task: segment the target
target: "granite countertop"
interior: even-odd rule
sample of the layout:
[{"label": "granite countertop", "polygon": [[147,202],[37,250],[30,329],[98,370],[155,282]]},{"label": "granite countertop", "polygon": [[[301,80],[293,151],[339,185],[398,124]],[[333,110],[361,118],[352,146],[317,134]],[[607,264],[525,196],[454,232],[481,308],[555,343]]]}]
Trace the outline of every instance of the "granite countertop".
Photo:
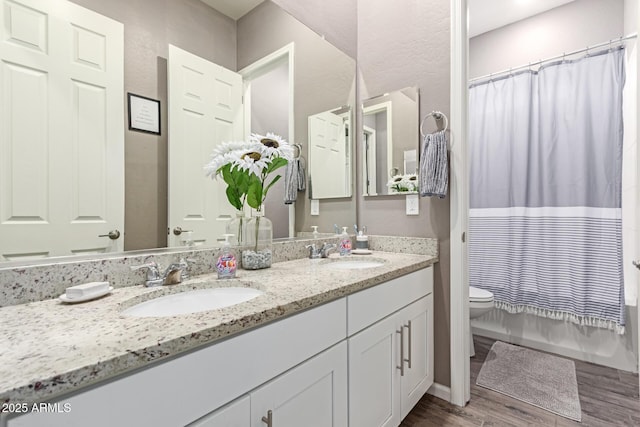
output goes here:
[{"label": "granite countertop", "polygon": [[[369,269],[337,270],[320,265],[327,260],[302,259],[277,263],[268,269],[255,271],[239,270],[237,279],[217,280],[216,275],[197,276],[179,285],[148,288],[141,285],[115,289],[110,295],[91,301],[75,304],[66,304],[54,299],[0,308],[0,322],[3,326],[3,333],[0,337],[0,402],[28,403],[41,402],[187,351],[301,311],[336,299],[428,266],[437,261],[434,256],[383,252],[374,252],[373,256],[351,256],[356,261],[385,260],[384,266]],[[140,302],[160,295],[198,288],[216,286],[254,286],[265,293],[245,303],[217,310],[170,317],[136,318],[123,316],[120,311]]]}]

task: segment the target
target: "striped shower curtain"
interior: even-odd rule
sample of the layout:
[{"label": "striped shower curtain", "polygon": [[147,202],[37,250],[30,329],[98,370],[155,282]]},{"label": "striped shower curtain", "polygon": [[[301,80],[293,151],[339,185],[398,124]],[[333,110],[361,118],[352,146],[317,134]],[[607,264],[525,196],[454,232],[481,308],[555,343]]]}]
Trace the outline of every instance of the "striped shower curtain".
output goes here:
[{"label": "striped shower curtain", "polygon": [[469,96],[470,193],[469,245],[470,285],[493,292],[496,306],[512,313],[527,312],[550,318],[570,320],[576,323],[624,331],[624,294],[622,260],[621,195],[622,157],[622,90],[624,83],[624,53],[622,47],[589,55],[574,61],[561,61],[544,65],[536,72],[528,70],[471,86]]}]

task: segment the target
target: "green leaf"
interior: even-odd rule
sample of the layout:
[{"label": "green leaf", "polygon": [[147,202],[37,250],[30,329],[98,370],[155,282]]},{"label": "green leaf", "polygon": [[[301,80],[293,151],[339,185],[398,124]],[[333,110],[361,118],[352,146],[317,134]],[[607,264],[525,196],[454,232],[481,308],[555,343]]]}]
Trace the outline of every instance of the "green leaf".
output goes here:
[{"label": "green leaf", "polygon": [[229,200],[230,204],[236,208],[238,210],[242,210],[243,205],[241,200],[240,199],[240,195],[236,190],[236,189],[231,186],[228,186],[226,190],[227,199]]},{"label": "green leaf", "polygon": [[248,174],[244,171],[240,171],[236,170],[236,172],[239,172],[235,178],[235,183],[239,193],[244,194],[246,194],[248,190],[249,184],[249,178]]},{"label": "green leaf", "polygon": [[274,178],[268,185],[265,189],[264,192],[264,197],[266,198],[268,191],[281,177],[280,175],[276,175]]},{"label": "green leaf", "polygon": [[288,164],[287,160],[281,157],[275,157],[269,164],[267,169],[267,173],[270,173]]},{"label": "green leaf", "polygon": [[223,180],[229,185],[233,185],[233,176],[231,170],[231,164],[227,164],[219,168],[219,169],[222,173]]},{"label": "green leaf", "polygon": [[257,177],[254,181],[252,178],[248,188],[247,196],[246,200],[250,207],[257,209],[261,206],[263,199],[263,192],[262,183]]}]

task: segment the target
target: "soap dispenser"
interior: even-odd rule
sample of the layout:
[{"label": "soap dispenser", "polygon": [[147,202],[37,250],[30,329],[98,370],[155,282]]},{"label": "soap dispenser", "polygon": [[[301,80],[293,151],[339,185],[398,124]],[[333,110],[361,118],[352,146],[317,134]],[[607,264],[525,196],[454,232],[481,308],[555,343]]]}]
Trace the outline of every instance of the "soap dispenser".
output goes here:
[{"label": "soap dispenser", "polygon": [[351,255],[352,248],[352,244],[351,239],[347,232],[347,227],[342,227],[342,232],[339,239],[339,244],[338,244],[340,256],[347,256]]},{"label": "soap dispenser", "polygon": [[318,226],[314,226],[316,225],[312,226],[311,225],[312,231],[313,229],[312,234],[313,239],[315,239],[319,238]]},{"label": "soap dispenser", "polygon": [[362,229],[361,229],[356,237],[356,249],[360,250],[365,251],[369,250],[369,245],[368,236],[364,234]]},{"label": "soap dispenser", "polygon": [[229,241],[229,238],[235,236],[232,234],[223,234],[224,239],[225,239],[223,243],[217,259],[216,266],[218,277],[218,279],[226,279],[235,278],[237,267],[237,259]]}]

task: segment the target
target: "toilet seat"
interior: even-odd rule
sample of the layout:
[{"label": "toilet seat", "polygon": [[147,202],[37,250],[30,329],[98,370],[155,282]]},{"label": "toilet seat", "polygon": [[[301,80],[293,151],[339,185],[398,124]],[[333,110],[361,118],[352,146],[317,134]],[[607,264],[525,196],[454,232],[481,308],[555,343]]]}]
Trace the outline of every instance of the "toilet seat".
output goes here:
[{"label": "toilet seat", "polygon": [[469,294],[470,302],[489,302],[493,301],[494,297],[493,293],[489,291],[471,286],[469,288]]}]

